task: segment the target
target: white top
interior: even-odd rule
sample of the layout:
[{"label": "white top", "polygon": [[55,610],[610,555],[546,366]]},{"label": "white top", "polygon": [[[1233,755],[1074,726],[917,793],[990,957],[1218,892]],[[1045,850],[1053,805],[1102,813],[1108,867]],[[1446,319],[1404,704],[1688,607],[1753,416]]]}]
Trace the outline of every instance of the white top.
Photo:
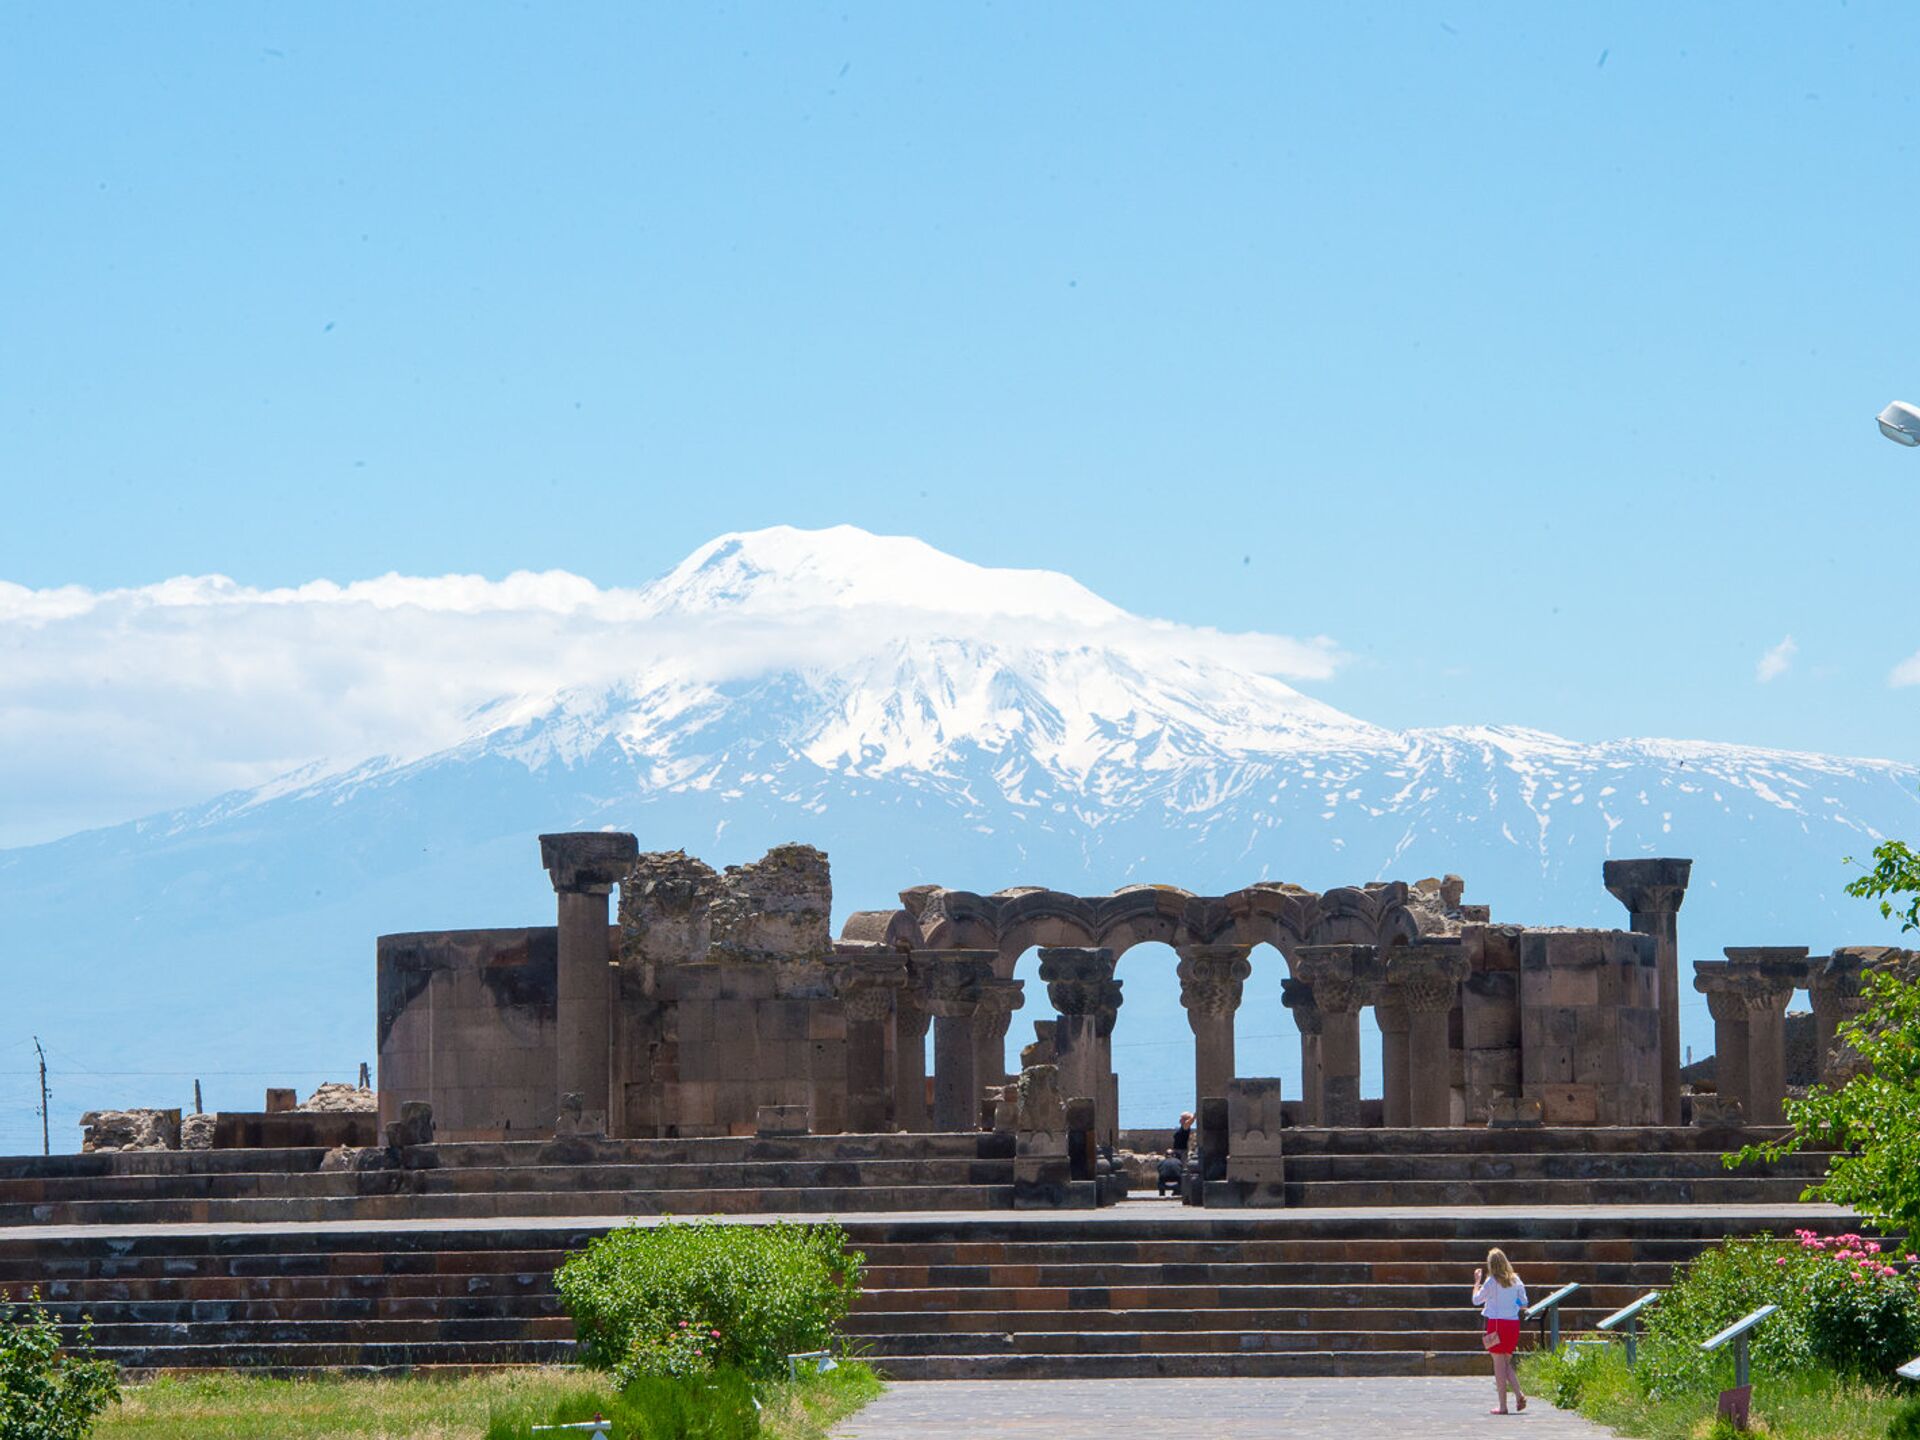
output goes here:
[{"label": "white top", "polygon": [[1504,1286],[1489,1273],[1472,1294],[1474,1302],[1480,1305],[1483,1316],[1488,1319],[1513,1320],[1520,1318],[1521,1311],[1528,1303],[1524,1284],[1516,1274],[1514,1284],[1510,1287]]}]

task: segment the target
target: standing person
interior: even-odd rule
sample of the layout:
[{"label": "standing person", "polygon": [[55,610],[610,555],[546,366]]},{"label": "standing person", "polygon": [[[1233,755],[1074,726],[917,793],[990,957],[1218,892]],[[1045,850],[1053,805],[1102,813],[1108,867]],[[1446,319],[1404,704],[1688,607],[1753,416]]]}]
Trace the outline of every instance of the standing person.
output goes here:
[{"label": "standing person", "polygon": [[1176,1193],[1180,1188],[1194,1117],[1191,1112],[1183,1112],[1174,1133],[1171,1147],[1157,1169],[1158,1195],[1165,1196],[1171,1186]]},{"label": "standing person", "polygon": [[1522,1311],[1528,1302],[1525,1288],[1502,1249],[1492,1248],[1487,1255],[1485,1270],[1475,1269],[1472,1302],[1480,1306],[1485,1322],[1484,1345],[1492,1359],[1498,1407],[1489,1413],[1507,1414],[1507,1390],[1511,1387],[1518,1411],[1524,1411],[1528,1403],[1520,1388],[1513,1358],[1519,1342]]}]

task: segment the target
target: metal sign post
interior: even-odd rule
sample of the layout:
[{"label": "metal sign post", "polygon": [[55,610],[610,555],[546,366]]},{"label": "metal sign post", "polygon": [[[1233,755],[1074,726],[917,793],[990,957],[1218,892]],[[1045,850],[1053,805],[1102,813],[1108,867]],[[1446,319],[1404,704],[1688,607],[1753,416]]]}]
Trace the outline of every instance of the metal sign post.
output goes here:
[{"label": "metal sign post", "polygon": [[1626,1360],[1629,1368],[1633,1368],[1637,1358],[1637,1332],[1638,1318],[1642,1310],[1659,1300],[1662,1292],[1652,1291],[1599,1322],[1596,1328],[1602,1331],[1609,1331],[1618,1326],[1623,1326]]},{"label": "metal sign post", "polygon": [[1540,1315],[1546,1316],[1549,1329],[1549,1353],[1557,1352],[1560,1347],[1560,1324],[1559,1305],[1569,1296],[1580,1288],[1579,1281],[1564,1286],[1552,1294],[1528,1308],[1523,1318],[1530,1319]]},{"label": "metal sign post", "polygon": [[1711,1353],[1730,1341],[1734,1343],[1735,1384],[1732,1389],[1720,1392],[1718,1414],[1727,1418],[1740,1430],[1747,1429],[1750,1416],[1751,1389],[1749,1363],[1749,1332],[1762,1321],[1778,1311],[1778,1305],[1769,1304],[1754,1311],[1701,1344],[1702,1351]]}]

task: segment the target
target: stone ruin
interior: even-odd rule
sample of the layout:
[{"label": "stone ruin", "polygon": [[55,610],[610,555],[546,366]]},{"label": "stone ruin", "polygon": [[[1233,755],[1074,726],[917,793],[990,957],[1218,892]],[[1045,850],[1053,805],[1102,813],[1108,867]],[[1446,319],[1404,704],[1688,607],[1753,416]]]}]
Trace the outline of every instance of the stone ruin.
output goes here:
[{"label": "stone ruin", "polygon": [[[631,834],[586,831],[539,838],[558,909],[554,926],[386,935],[378,941],[380,1117],[392,1121],[407,1101],[429,1104],[441,1139],[487,1141],[555,1136],[662,1137],[983,1129],[1006,1101],[1005,1038],[1015,1010],[1042,1005],[1023,1063],[1053,1067],[1063,1095],[1092,1102],[1097,1143],[1117,1140],[1118,1091],[1110,1051],[1124,996],[1114,965],[1127,948],[1151,941],[1171,946],[1194,1045],[1195,1102],[1233,1094],[1237,1013],[1257,951],[1287,966],[1284,1005],[1302,1035],[1299,1087],[1243,1093],[1249,1137],[1281,1125],[1680,1124],[1677,927],[1691,862],[1666,859],[1607,862],[1604,881],[1631,917],[1626,931],[1496,924],[1486,907],[1464,903],[1459,877],[1314,890],[1268,881],[1215,897],[1157,884],[1091,897],[1026,886],[988,894],[918,885],[889,910],[855,912],[832,937],[830,868],[823,852],[795,843],[721,872],[682,851],[641,853]],[[1382,1037],[1386,1092],[1379,1103],[1360,1098],[1360,1023],[1369,1009]],[[1038,947],[1043,997],[1013,976],[1020,955]]]}]

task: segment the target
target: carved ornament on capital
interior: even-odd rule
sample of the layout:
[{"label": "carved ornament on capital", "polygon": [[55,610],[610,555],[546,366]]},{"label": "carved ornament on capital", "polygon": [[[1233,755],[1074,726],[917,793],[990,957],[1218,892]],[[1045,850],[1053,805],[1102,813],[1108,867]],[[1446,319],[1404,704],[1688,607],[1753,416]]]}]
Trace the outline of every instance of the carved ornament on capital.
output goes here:
[{"label": "carved ornament on capital", "polygon": [[1304,982],[1287,976],[1282,982],[1282,1004],[1291,1014],[1302,1035],[1320,1035],[1323,1030],[1323,1017],[1316,1003],[1312,987]]},{"label": "carved ornament on capital", "polygon": [[1192,1014],[1218,1018],[1236,1012],[1242,1001],[1244,981],[1251,975],[1250,946],[1231,945],[1182,946],[1176,973],[1180,981],[1182,1006]]},{"label": "carved ornament on capital", "polygon": [[1095,1014],[1106,1005],[1118,1006],[1118,984],[1113,978],[1117,954],[1110,949],[1081,947],[1043,947],[1039,950],[1041,979],[1047,986],[1049,1001],[1056,1013],[1063,1015]]},{"label": "carved ornament on capital", "polygon": [[1374,946],[1359,944],[1338,944],[1334,945],[1296,947],[1294,953],[1297,973],[1302,981],[1311,986],[1319,1011],[1323,1014],[1352,1014],[1374,1002],[1379,988],[1380,970]]},{"label": "carved ornament on capital", "polygon": [[907,966],[900,957],[884,953],[863,955],[845,962],[836,968],[835,985],[848,1020],[868,1023],[882,1021],[895,1011],[895,993],[908,984]]},{"label": "carved ornament on capital", "polygon": [[1456,944],[1417,944],[1394,947],[1388,954],[1385,965],[1385,993],[1389,993],[1409,1012],[1424,1013],[1450,1010],[1455,1002],[1459,983],[1467,975],[1470,963],[1462,945]]},{"label": "carved ornament on capital", "polygon": [[547,870],[555,892],[605,895],[631,871],[638,858],[637,838],[631,833],[607,831],[544,834],[539,836],[542,866]]},{"label": "carved ornament on capital", "polygon": [[945,950],[921,953],[916,959],[925,959],[928,987],[921,1004],[933,1016],[939,1018],[969,1018],[977,1012],[986,983],[992,979],[996,953],[989,950]]},{"label": "carved ornament on capital", "polygon": [[1004,1034],[1012,1013],[1024,1006],[1024,983],[1014,979],[987,978],[979,983],[973,1020],[975,1031],[981,1034]]},{"label": "carved ornament on capital", "polygon": [[1640,859],[1609,860],[1603,863],[1603,882],[1608,891],[1632,913],[1673,915],[1682,907],[1690,877],[1692,860],[1677,858],[1646,858]]}]

